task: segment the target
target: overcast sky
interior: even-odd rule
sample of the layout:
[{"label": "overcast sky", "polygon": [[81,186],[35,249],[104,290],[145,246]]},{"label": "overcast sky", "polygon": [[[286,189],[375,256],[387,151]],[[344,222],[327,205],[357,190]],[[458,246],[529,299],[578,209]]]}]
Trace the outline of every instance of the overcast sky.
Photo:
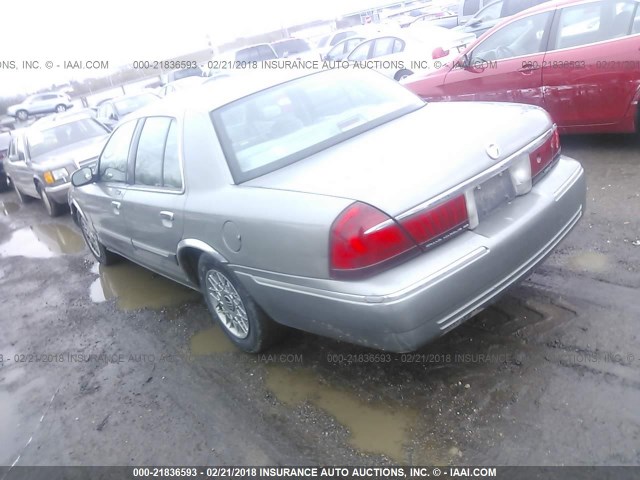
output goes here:
[{"label": "overcast sky", "polygon": [[[111,67],[135,61],[161,59],[207,48],[206,38],[208,34],[214,44],[223,43],[237,37],[276,29],[285,26],[321,18],[330,18],[375,4],[382,4],[383,0],[248,0],[235,2],[220,0],[179,0],[175,1],[125,0],[94,1],[62,0],[4,0],[2,4],[2,51],[0,61],[16,60],[20,66],[23,60],[39,60],[41,65],[48,60],[60,65],[65,60],[108,60]],[[0,96],[22,93],[73,78],[96,76],[94,72],[83,71],[77,72],[43,68],[37,71],[0,70]]]}]

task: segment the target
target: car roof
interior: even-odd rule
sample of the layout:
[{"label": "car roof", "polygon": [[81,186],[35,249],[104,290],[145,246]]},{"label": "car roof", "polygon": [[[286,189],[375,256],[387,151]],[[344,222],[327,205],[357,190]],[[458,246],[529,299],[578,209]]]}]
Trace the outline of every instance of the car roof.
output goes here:
[{"label": "car roof", "polygon": [[49,115],[36,121],[32,124],[25,128],[27,129],[39,129],[71,123],[83,119],[93,119],[93,116],[87,111],[78,111],[76,112],[66,112],[58,114]]}]

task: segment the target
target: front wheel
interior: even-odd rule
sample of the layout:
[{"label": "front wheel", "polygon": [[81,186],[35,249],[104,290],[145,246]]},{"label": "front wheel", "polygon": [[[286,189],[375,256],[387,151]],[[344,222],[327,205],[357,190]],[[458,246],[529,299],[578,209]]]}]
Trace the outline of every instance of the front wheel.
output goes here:
[{"label": "front wheel", "polygon": [[88,220],[79,212],[77,212],[77,218],[84,240],[92,254],[99,263],[107,266],[117,262],[118,258],[119,259],[117,255],[107,250],[99,240],[95,231],[95,230]]},{"label": "front wheel", "polygon": [[60,215],[64,212],[64,206],[56,202],[49,197],[44,188],[40,187],[39,190],[44,207],[50,217],[56,217]]},{"label": "front wheel", "polygon": [[28,118],[28,112],[25,110],[19,110],[16,115],[19,121],[26,121]]},{"label": "front wheel", "polygon": [[249,294],[232,272],[215,260],[203,254],[198,265],[198,270],[201,289],[210,312],[230,340],[240,349],[249,353],[257,353],[264,350],[279,340],[285,331],[284,327],[271,320]]},{"label": "front wheel", "polygon": [[57,113],[61,113],[66,111],[67,107],[65,105],[61,104],[57,106],[56,106],[55,110]]}]

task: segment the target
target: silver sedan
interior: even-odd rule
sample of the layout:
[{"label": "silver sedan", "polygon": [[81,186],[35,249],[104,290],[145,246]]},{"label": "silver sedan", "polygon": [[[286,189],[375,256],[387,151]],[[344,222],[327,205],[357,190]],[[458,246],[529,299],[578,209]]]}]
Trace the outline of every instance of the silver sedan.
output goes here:
[{"label": "silver sedan", "polygon": [[585,206],[585,179],[580,163],[561,154],[557,129],[544,109],[516,104],[468,103],[425,103],[397,83],[374,72],[332,70],[290,79],[272,78],[266,74],[223,80],[216,86],[158,102],[118,125],[101,154],[97,171],[86,168],[74,172],[70,204],[92,254],[105,265],[121,255],[203,293],[213,317],[237,346],[251,353],[267,348],[289,327],[398,353],[414,350],[470,318],[539,264],[581,219]]}]

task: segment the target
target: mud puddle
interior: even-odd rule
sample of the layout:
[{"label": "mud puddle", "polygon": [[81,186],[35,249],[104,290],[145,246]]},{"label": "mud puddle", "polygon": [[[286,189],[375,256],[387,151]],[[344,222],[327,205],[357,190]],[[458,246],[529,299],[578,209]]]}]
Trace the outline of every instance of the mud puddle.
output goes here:
[{"label": "mud puddle", "polygon": [[0,256],[8,257],[11,256],[21,256],[33,258],[49,258],[65,254],[72,254],[81,252],[84,248],[84,242],[81,235],[66,225],[52,224],[41,224],[24,228],[14,231],[8,241],[0,244]]},{"label": "mud puddle", "polygon": [[417,422],[418,414],[416,410],[396,404],[386,404],[382,402],[368,402],[359,398],[356,394],[345,389],[333,386],[324,382],[310,370],[302,369],[291,370],[280,365],[269,365],[267,369],[266,387],[283,403],[293,406],[307,401],[331,415],[350,432],[349,443],[358,451],[375,454],[382,454],[402,463],[406,462],[405,446],[410,443],[412,435],[412,426]]},{"label": "mud puddle", "polygon": [[158,309],[196,301],[200,298],[200,294],[177,283],[156,274],[131,262],[123,261],[118,264],[106,267],[99,264],[94,265],[92,272],[100,276],[90,285],[89,292],[92,302],[97,303],[116,298],[119,309],[126,310],[135,310],[143,308]]},{"label": "mud puddle", "polygon": [[234,346],[222,331],[220,327],[215,326],[196,333],[190,340],[190,353],[197,356],[212,355],[220,353],[236,352],[240,352],[240,350]]}]

